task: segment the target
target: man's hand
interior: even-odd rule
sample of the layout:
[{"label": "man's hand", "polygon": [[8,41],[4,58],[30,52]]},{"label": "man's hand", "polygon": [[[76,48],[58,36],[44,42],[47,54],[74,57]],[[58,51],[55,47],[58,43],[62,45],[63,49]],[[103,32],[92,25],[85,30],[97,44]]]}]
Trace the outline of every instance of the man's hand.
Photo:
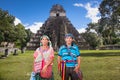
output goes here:
[{"label": "man's hand", "polygon": [[77,74],[78,73],[80,66],[76,66],[74,70]]},{"label": "man's hand", "polygon": [[80,55],[79,57],[78,55],[77,60],[78,65],[74,67],[76,68],[73,70],[77,73],[79,71],[80,67]]}]

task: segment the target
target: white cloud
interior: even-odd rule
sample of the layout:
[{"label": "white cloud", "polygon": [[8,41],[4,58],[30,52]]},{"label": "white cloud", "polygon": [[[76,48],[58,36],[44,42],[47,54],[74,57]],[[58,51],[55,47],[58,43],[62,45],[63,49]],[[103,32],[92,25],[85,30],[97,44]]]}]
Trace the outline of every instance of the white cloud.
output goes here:
[{"label": "white cloud", "polygon": [[97,35],[97,33],[94,29],[90,29],[90,32],[96,33]]},{"label": "white cloud", "polygon": [[79,33],[84,33],[86,31],[85,28],[79,28],[81,29],[77,29]]},{"label": "white cloud", "polygon": [[[80,33],[85,33],[86,31],[86,29],[85,28],[81,28],[76,30]],[[90,32],[97,33],[94,29],[91,29]]]},{"label": "white cloud", "polygon": [[15,18],[14,24],[16,25],[20,23],[25,26],[25,29],[29,29],[34,33],[38,32],[36,31],[39,30],[43,23],[41,22],[35,22],[31,25],[27,24],[29,23],[25,24],[22,24],[22,21],[16,17]]},{"label": "white cloud", "polygon": [[90,3],[87,3],[85,7],[86,11],[87,9],[87,13],[86,17],[92,20],[92,22],[99,22],[97,21],[101,18],[98,16],[99,12],[98,7],[94,7],[92,8]]},{"label": "white cloud", "polygon": [[96,3],[96,6],[95,4],[93,8],[92,6],[93,2],[92,4],[88,2],[89,3],[83,4],[79,3],[75,3],[74,6],[78,7],[82,7],[86,9],[87,11],[87,13],[85,17],[91,19],[92,22],[94,23],[98,22],[98,21],[100,18],[100,16],[98,16],[99,12],[98,7],[98,3]]},{"label": "white cloud", "polygon": [[76,3],[72,5],[75,5],[73,6],[79,7],[83,7],[83,4],[79,3]]},{"label": "white cloud", "polygon": [[28,22],[27,24],[24,24],[25,27],[29,26]]},{"label": "white cloud", "polygon": [[43,23],[41,22],[35,22],[31,25],[27,24],[23,25],[27,28],[25,29],[29,29],[34,33],[38,32],[36,31],[39,30]]},{"label": "white cloud", "polygon": [[16,26],[17,24],[21,23],[22,24],[21,20],[15,17],[14,25]]}]

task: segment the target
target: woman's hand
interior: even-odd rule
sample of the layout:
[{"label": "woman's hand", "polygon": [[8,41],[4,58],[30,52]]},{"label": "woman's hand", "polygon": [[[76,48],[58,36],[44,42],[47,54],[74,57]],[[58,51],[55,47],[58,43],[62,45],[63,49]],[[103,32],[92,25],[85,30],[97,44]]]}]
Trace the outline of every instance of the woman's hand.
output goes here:
[{"label": "woman's hand", "polygon": [[47,65],[45,65],[42,70],[42,71],[40,72],[45,73],[47,69]]}]

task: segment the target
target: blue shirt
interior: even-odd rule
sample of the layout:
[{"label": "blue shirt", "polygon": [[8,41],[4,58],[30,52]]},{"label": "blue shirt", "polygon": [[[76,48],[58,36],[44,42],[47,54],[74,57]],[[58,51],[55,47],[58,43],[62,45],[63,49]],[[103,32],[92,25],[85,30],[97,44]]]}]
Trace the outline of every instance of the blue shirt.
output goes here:
[{"label": "blue shirt", "polygon": [[61,46],[59,50],[58,56],[60,56],[62,60],[66,61],[69,60],[71,61],[72,60],[75,62],[66,62],[66,66],[69,67],[75,67],[77,64],[78,63],[74,61],[77,61],[77,57],[80,56],[80,53],[77,45],[73,44],[72,46],[68,47],[65,45]]}]

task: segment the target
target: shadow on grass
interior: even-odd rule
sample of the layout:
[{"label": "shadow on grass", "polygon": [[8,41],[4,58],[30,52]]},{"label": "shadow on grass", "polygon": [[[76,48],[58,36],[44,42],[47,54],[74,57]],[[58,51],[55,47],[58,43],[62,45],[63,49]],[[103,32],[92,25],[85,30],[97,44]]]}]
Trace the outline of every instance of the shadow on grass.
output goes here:
[{"label": "shadow on grass", "polygon": [[1,76],[0,74],[0,80],[5,80],[5,79],[1,77]]},{"label": "shadow on grass", "polygon": [[84,53],[82,54],[81,52],[81,56],[88,57],[94,56],[95,57],[103,57],[108,56],[106,57],[113,56],[120,56],[120,52],[116,52],[112,53],[114,52],[110,52],[108,53]]}]

